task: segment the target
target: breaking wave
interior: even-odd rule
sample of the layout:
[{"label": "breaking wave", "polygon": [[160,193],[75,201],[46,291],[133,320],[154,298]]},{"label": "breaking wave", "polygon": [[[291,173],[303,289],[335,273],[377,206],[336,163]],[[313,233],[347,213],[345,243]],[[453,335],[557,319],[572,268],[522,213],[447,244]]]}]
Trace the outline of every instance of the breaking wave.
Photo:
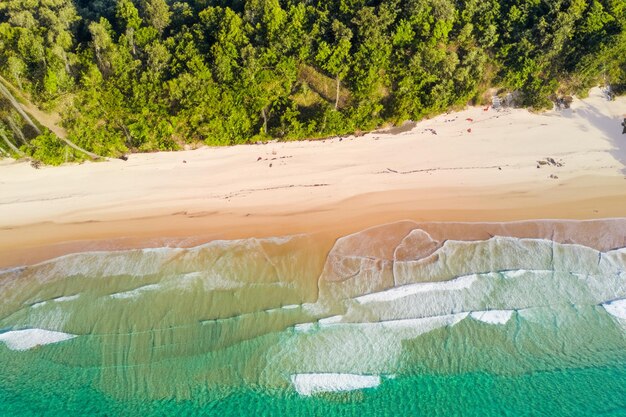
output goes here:
[{"label": "breaking wave", "polygon": [[[462,374],[476,371],[505,376],[558,369],[597,366],[626,357],[626,249],[622,248],[626,222],[614,220],[597,223],[596,229],[583,222],[466,225],[398,223],[370,229],[337,240],[333,245],[305,235],[280,238],[212,242],[192,249],[168,248],[73,254],[31,266],[0,271],[0,359],[5,362],[29,349],[46,362],[61,365],[65,372],[85,375],[86,369],[98,369],[87,381],[108,395],[125,398],[215,399],[242,387],[262,387],[307,396],[379,387],[384,375]],[[604,235],[608,222],[614,238]]]}]

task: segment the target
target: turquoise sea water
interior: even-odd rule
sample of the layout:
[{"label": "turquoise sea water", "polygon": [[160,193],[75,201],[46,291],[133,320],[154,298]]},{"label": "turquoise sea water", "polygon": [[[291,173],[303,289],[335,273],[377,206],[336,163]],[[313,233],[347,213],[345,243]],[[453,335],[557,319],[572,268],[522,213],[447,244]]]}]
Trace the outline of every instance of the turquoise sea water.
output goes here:
[{"label": "turquoise sea water", "polygon": [[626,416],[626,281],[626,250],[618,248],[602,252],[581,245],[556,243],[549,240],[496,237],[482,241],[432,243],[422,231],[411,231],[400,237],[370,241],[360,234],[338,241],[332,248],[306,236],[211,243],[194,249],[159,249],[75,254],[34,266],[0,272],[0,416],[15,416],[433,416]]},{"label": "turquoise sea water", "polygon": [[[147,401],[121,401],[113,399],[92,388],[79,385],[65,385],[61,379],[48,384],[17,384],[3,374],[0,395],[3,416],[65,416],[69,415],[116,416],[162,416],[166,415],[187,416],[308,416],[315,415],[336,416],[446,416],[457,415],[480,416],[626,416],[626,365],[622,362],[600,367],[543,372],[513,377],[501,377],[486,373],[473,373],[450,376],[426,375],[399,378],[387,381],[378,388],[355,393],[329,395],[325,397],[301,397],[292,393],[271,393],[255,390],[242,390],[215,401],[201,404],[191,401],[159,400]],[[7,387],[9,381],[13,382],[12,387]]]}]

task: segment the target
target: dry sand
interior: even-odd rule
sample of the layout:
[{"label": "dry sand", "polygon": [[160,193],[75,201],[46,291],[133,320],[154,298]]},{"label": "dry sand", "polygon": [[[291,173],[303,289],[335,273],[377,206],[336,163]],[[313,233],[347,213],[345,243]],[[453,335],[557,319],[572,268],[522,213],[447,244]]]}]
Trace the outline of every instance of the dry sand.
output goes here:
[{"label": "dry sand", "polygon": [[[0,267],[29,263],[72,251],[162,245],[193,245],[207,240],[313,232],[335,237],[378,224],[405,219],[420,221],[503,221],[548,218],[590,219],[626,216],[626,135],[621,135],[621,121],[626,113],[626,97],[608,103],[596,88],[586,100],[575,100],[570,110],[534,114],[522,109],[501,110],[473,108],[419,122],[414,129],[396,134],[375,132],[364,137],[202,149],[182,152],[131,155],[129,159],[34,170],[28,163],[0,162]],[[560,166],[550,164],[536,166],[550,157]]]}]

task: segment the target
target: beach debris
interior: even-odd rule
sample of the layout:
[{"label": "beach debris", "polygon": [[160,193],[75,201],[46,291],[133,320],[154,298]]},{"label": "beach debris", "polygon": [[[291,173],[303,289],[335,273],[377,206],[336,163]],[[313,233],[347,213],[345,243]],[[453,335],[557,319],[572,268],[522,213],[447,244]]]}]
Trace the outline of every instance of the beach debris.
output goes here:
[{"label": "beach debris", "polygon": [[513,93],[507,93],[505,97],[504,96],[503,105],[506,107],[513,107],[515,104],[515,97]]},{"label": "beach debris", "polygon": [[437,131],[434,129],[430,128],[426,128],[425,130],[424,128],[424,132],[429,132],[433,134],[433,135],[437,135]]},{"label": "beach debris", "polygon": [[270,162],[269,167],[272,168],[273,164],[271,163]]},{"label": "beach debris", "polygon": [[558,110],[569,109],[573,101],[573,97],[571,96],[564,96],[562,97],[557,97],[554,99],[555,105]]},{"label": "beach debris", "polygon": [[470,122],[470,123],[474,121],[472,118],[466,118],[466,121]]},{"label": "beach debris", "polygon": [[[610,84],[606,84],[600,89],[604,97],[607,101],[613,101],[615,97],[615,95]],[[605,83],[606,83],[606,74],[605,76]]]},{"label": "beach debris", "polygon": [[449,167],[438,167],[424,168],[412,170],[404,171],[398,171],[387,167],[384,171],[376,172],[376,174],[385,174],[392,173],[396,174],[405,175],[419,173],[426,173],[430,175],[434,172],[447,171],[474,170],[490,170],[497,169],[502,170],[502,167],[510,167],[510,165],[504,165],[500,166],[496,165],[492,165],[488,166],[471,166]]},{"label": "beach debris", "polygon": [[626,116],[625,116],[622,123],[620,124],[623,126],[623,130],[622,134],[626,134]]},{"label": "beach debris", "polygon": [[558,161],[551,157],[547,157],[542,160],[537,161],[537,168],[539,168],[542,166],[544,166],[563,167],[564,165],[563,161],[561,160]]},{"label": "beach debris", "polygon": [[553,174],[552,173],[549,177],[549,178],[554,179],[558,179],[559,177],[557,175]]},{"label": "beach debris", "polygon": [[472,129],[470,128],[468,128],[467,131],[468,133],[472,133]]},{"label": "beach debris", "polygon": [[128,160],[128,156],[126,155],[122,155],[118,158],[121,160],[126,161]]},{"label": "beach debris", "polygon": [[257,162],[262,160],[262,157],[259,156],[257,159]]},{"label": "beach debris", "polygon": [[35,168],[36,169],[40,169],[42,165],[42,162],[38,160],[32,160],[30,163],[31,167]]},{"label": "beach debris", "polygon": [[185,160],[181,161],[185,164],[188,162]]}]

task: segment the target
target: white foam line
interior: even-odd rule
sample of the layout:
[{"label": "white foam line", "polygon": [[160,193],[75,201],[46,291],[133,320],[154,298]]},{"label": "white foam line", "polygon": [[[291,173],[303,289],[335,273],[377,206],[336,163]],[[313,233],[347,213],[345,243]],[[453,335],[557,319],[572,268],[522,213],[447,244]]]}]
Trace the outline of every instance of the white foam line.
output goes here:
[{"label": "white foam line", "polygon": [[514,310],[490,310],[488,311],[479,311],[473,312],[469,315],[474,319],[488,324],[498,324],[502,325],[507,323],[511,318]]},{"label": "white foam line", "polygon": [[319,319],[318,321],[320,325],[326,325],[338,323],[342,321],[343,317],[344,316],[338,315],[334,315],[336,316],[326,317],[328,318]]},{"label": "white foam line", "polygon": [[92,256],[125,255],[141,252],[144,253],[170,253],[175,254],[186,251],[191,252],[215,246],[234,245],[252,242],[264,242],[280,244],[288,243],[292,240],[308,236],[304,233],[291,235],[263,238],[254,238],[227,240],[214,240],[193,247],[163,246],[132,249],[110,250],[95,250],[71,253],[60,256],[27,266],[19,266],[6,269],[0,269],[0,274],[15,272],[28,268],[52,265],[64,260],[71,259],[75,257]]},{"label": "white foam line", "polygon": [[[153,253],[158,254],[173,254],[178,253],[185,250],[183,249],[185,248],[173,247],[164,246],[162,247],[153,247],[137,249],[140,251],[145,254]],[[132,253],[134,251],[129,249],[128,253]],[[122,251],[123,254],[127,251]]]},{"label": "white foam line", "polygon": [[469,288],[479,277],[475,274],[472,275],[462,276],[449,281],[437,282],[430,282],[410,284],[397,287],[383,291],[369,294],[355,298],[358,303],[363,304],[374,302],[382,302],[395,300],[420,293],[435,291],[451,291]]},{"label": "white foam line", "polygon": [[381,381],[381,376],[351,374],[329,373],[308,373],[306,374],[297,374],[291,375],[291,381],[295,389],[300,395],[309,396],[320,393],[329,392],[342,392],[368,388],[373,388],[379,386]]},{"label": "white foam line", "polygon": [[[447,326],[453,326],[467,317],[470,313],[465,312],[455,314],[418,318],[390,320],[375,322],[341,322],[344,316],[334,316],[318,320],[319,329],[327,329],[347,327],[368,328],[382,328],[392,330],[410,330],[412,335],[415,336],[429,332],[435,329]],[[312,330],[317,327],[315,323],[301,323],[294,326],[295,332],[307,332]]]},{"label": "white foam line", "polygon": [[12,350],[21,351],[31,349],[37,346],[56,343],[75,338],[76,335],[41,329],[27,329],[23,330],[11,331],[0,334],[0,342],[5,343],[8,348]]},{"label": "white foam line", "polygon": [[15,273],[21,272],[27,268],[26,266],[19,266],[15,267],[11,267],[6,269],[0,269],[0,275],[6,274]]},{"label": "white foam line", "polygon": [[70,296],[63,296],[55,298],[51,300],[44,301],[35,303],[31,305],[31,308],[38,308],[47,304],[50,302],[62,302],[71,301],[75,299],[79,298],[79,295],[74,295]]},{"label": "white foam line", "polygon": [[289,310],[293,310],[297,309],[301,307],[301,305],[296,304],[294,305],[287,305],[279,307],[263,310],[268,313],[272,313],[282,311]]},{"label": "white foam line", "polygon": [[134,298],[138,296],[143,292],[159,288],[159,284],[152,284],[150,285],[142,286],[130,291],[123,292],[111,294],[110,295],[111,298],[122,299]]},{"label": "white foam line", "polygon": [[502,274],[505,278],[512,279],[518,279],[523,277],[533,272],[527,270],[521,269],[519,270],[514,270],[503,272]]},{"label": "white foam line", "polygon": [[57,302],[62,302],[71,301],[79,298],[81,296],[77,294],[76,295],[66,296],[59,297],[52,300],[52,301]]},{"label": "white foam line", "polygon": [[617,300],[602,304],[602,307],[611,315],[617,318],[626,320],[626,299]]},{"label": "white foam line", "polygon": [[294,330],[297,332],[307,332],[313,329],[314,325],[314,323],[302,323],[294,325]]},{"label": "white foam line", "polygon": [[462,313],[440,316],[436,316],[420,318],[385,321],[378,322],[386,328],[395,329],[419,329],[425,332],[441,327],[448,326],[453,326],[467,317],[470,314],[466,312]]}]

